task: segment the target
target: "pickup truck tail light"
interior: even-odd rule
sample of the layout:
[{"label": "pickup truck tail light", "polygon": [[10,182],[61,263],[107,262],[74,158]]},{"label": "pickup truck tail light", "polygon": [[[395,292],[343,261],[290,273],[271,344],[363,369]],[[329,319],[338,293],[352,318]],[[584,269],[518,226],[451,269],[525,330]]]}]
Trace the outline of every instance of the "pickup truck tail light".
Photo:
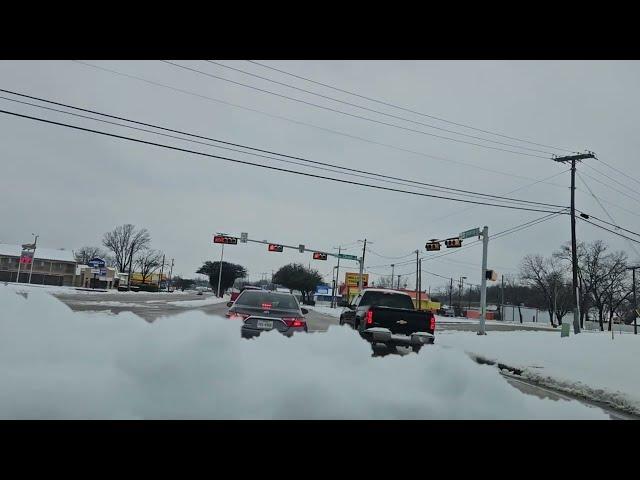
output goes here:
[{"label": "pickup truck tail light", "polygon": [[295,317],[283,317],[282,319],[288,327],[303,327],[306,323],[303,318]]},{"label": "pickup truck tail light", "polygon": [[430,314],[429,323],[429,328],[431,331],[435,331],[436,323],[435,315],[432,313]]},{"label": "pickup truck tail light", "polygon": [[365,314],[365,321],[366,325],[372,325],[373,323],[373,310],[369,309]]}]

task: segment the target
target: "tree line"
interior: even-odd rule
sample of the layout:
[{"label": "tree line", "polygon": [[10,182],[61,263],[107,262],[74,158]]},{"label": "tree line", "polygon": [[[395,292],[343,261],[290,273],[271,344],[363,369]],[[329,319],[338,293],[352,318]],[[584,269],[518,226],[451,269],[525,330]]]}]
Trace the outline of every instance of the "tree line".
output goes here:
[{"label": "tree line", "polygon": [[[585,320],[595,316],[602,331],[606,321],[610,331],[614,317],[619,317],[627,323],[631,323],[635,315],[632,295],[633,291],[632,276],[628,269],[628,255],[622,251],[612,251],[601,239],[590,243],[582,242],[577,243],[579,293],[577,297],[572,290],[572,258],[570,245],[566,244],[550,255],[530,254],[524,256],[520,264],[518,275],[504,275],[504,289],[501,283],[487,288],[487,301],[496,304],[504,303],[518,306],[525,305],[547,311],[553,327],[560,325],[564,317],[572,312],[577,299],[580,307],[580,323],[583,328]],[[450,284],[437,289],[435,296],[449,299]],[[463,297],[474,301],[479,300],[479,292],[471,287]],[[451,296],[455,300],[459,293],[455,284]]]}]

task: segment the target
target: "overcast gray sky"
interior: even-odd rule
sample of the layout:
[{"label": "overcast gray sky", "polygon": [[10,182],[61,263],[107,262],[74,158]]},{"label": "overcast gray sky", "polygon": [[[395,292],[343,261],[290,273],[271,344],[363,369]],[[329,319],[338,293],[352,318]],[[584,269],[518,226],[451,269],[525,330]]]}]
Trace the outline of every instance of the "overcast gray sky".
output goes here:
[{"label": "overcast gray sky", "polygon": [[[124,222],[150,229],[154,246],[175,259],[177,274],[191,277],[204,260],[219,260],[220,246],[211,244],[216,231],[279,242],[327,250],[365,238],[373,242],[365,260],[372,273],[390,273],[389,260],[375,255],[398,257],[423,248],[426,239],[451,237],[466,229],[488,225],[493,234],[545,214],[469,205],[295,176],[91,134],[1,114],[0,119],[1,176],[0,203],[0,243],[30,242],[32,232],[39,234],[41,246],[70,249],[100,244],[103,233]],[[568,169],[550,160],[487,149],[385,126],[305,105],[185,70],[157,61],[94,61],[90,63],[296,121],[426,154],[420,155],[364,141],[127,78],[70,61],[0,61],[1,88],[280,153],[447,186],[501,195]],[[588,184],[619,225],[638,232],[639,170],[636,154],[640,149],[637,116],[640,106],[640,66],[639,62],[563,61],[263,61],[269,65],[340,88],[464,124],[544,144],[577,150],[592,149],[600,159],[629,174],[625,177],[594,160],[585,161],[630,189],[581,165],[578,170],[629,194],[623,195],[583,175]],[[514,274],[524,253],[548,254],[570,239],[569,217],[563,216],[489,243],[489,268]],[[48,112],[0,99],[2,109],[235,158],[330,176],[334,174]],[[251,244],[225,247],[225,259],[246,266],[253,281],[291,261],[314,265],[330,281],[334,261],[312,261],[310,253],[269,253],[266,246]],[[427,132],[475,141],[319,98],[202,61],[176,61],[182,65],[322,105]],[[243,61],[222,61],[221,63],[336,98],[436,126],[510,143],[508,139],[491,136],[359,99]],[[471,282],[479,283],[481,249],[476,247],[423,263],[423,269],[449,277],[467,276]],[[510,194],[515,197],[568,206],[570,173]],[[591,241],[599,238],[637,258],[627,241],[579,221],[578,239]],[[609,219],[578,179],[577,207],[604,219]],[[437,288],[445,280],[424,274],[423,286]],[[396,268],[396,274],[415,271],[414,264]],[[347,253],[358,254],[356,244]]]}]

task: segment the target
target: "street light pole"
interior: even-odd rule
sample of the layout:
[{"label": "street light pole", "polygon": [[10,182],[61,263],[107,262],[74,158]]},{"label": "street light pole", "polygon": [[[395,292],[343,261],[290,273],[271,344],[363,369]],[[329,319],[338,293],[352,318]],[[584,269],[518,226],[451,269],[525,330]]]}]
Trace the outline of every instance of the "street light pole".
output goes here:
[{"label": "street light pole", "polygon": [[391,280],[391,288],[393,288],[394,272],[395,264],[391,264],[392,269]]}]

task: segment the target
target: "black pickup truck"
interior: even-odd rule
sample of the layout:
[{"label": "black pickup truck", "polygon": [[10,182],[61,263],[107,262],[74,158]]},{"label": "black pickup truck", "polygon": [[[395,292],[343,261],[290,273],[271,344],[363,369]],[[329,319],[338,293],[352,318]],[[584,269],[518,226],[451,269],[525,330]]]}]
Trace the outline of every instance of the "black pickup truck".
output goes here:
[{"label": "black pickup truck", "polygon": [[384,344],[391,352],[396,351],[397,346],[411,347],[417,353],[423,344],[434,344],[435,318],[433,312],[415,310],[412,299],[408,294],[394,290],[382,289],[366,289],[354,299],[352,304],[346,306],[340,317],[340,325],[348,324],[359,331],[361,336],[373,345]]}]

